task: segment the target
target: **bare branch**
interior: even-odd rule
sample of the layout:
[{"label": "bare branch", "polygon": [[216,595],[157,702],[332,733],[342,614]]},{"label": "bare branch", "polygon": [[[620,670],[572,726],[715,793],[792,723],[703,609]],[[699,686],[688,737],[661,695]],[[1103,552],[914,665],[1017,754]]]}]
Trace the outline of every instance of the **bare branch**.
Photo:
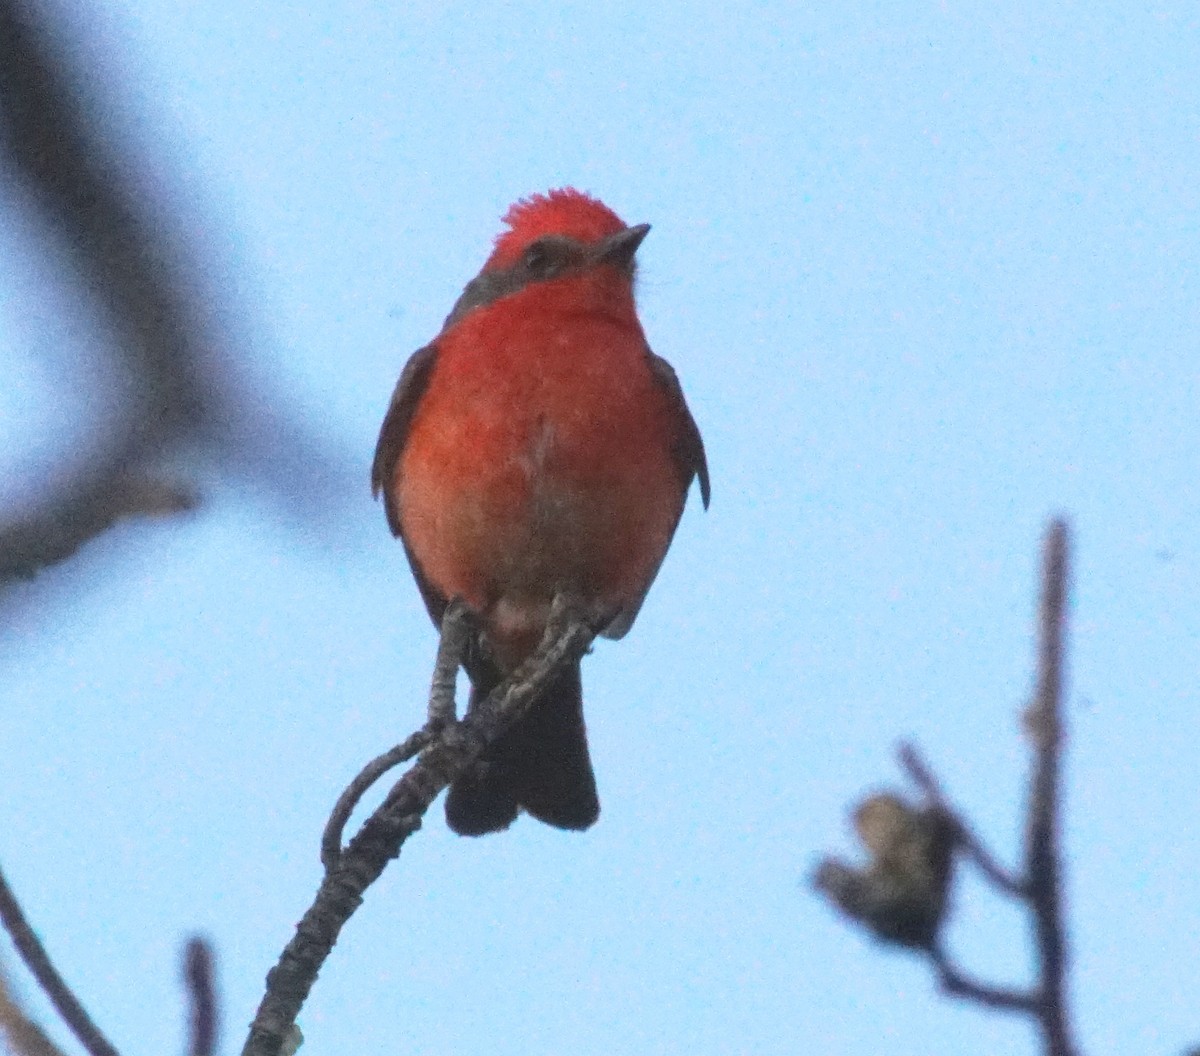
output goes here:
[{"label": "bare branch", "polygon": [[[460,722],[451,723],[438,733],[387,796],[382,806],[368,819],[346,849],[333,857],[335,864],[324,877],[312,906],[304,915],[277,965],[267,975],[267,987],[243,1050],[243,1056],[277,1056],[294,1031],[296,1017],[343,926],[361,903],[365,892],[392,859],[397,857],[405,840],[420,827],[422,817],[434,799],[512,724],[522,717],[566,664],[577,662],[587,650],[595,635],[586,621],[566,611],[558,599],[539,649]],[[458,634],[452,609],[442,634]],[[325,852],[331,827],[327,826]],[[434,689],[442,684],[435,677]]]},{"label": "bare branch", "polygon": [[45,949],[27,921],[21,908],[4,875],[0,871],[0,918],[9,934],[20,957],[79,1041],[91,1056],[118,1056],[117,1051],[102,1034],[51,962]]},{"label": "bare branch", "polygon": [[213,1056],[216,1050],[219,1021],[216,995],[214,957],[212,948],[207,940],[197,936],[189,940],[184,951],[183,975],[189,1003],[189,1056]]},{"label": "bare branch", "polygon": [[1034,912],[1039,961],[1041,1016],[1045,1033],[1047,1056],[1074,1056],[1076,1049],[1069,1032],[1065,988],[1067,954],[1061,908],[1060,820],[1061,749],[1063,741],[1062,698],[1069,553],[1068,528],[1062,520],[1052,522],[1045,539],[1039,625],[1037,694],[1025,721],[1035,752],[1028,817],[1026,866],[1030,901]]},{"label": "bare branch", "polygon": [[7,580],[31,578],[39,570],[70,557],[84,545],[107,530],[119,520],[129,517],[161,517],[192,511],[199,505],[199,498],[193,489],[184,484],[139,475],[123,478],[113,475],[87,502],[81,502],[69,512],[59,512],[12,521],[0,528],[0,586]]},{"label": "bare branch", "polygon": [[937,971],[940,986],[946,993],[999,1010],[1036,1015],[1038,1008],[1038,998],[1031,992],[999,987],[973,979],[952,963],[943,949],[939,945],[928,952]]},{"label": "bare branch", "polygon": [[[1025,876],[1016,877],[991,854],[947,798],[935,776],[913,745],[901,742],[898,752],[900,764],[923,794],[932,817],[940,816],[951,829],[953,850],[971,858],[994,888],[1026,904],[1033,918],[1038,958],[1038,981],[1032,990],[1003,988],[977,981],[949,960],[935,928],[912,929],[912,899],[902,902],[896,893],[906,891],[893,879],[903,872],[881,869],[875,860],[867,871],[827,859],[818,873],[818,887],[844,912],[883,938],[903,944],[928,955],[944,992],[990,1007],[1029,1015],[1041,1026],[1046,1056],[1077,1056],[1079,1051],[1069,1032],[1066,1004],[1067,953],[1063,919],[1059,813],[1063,736],[1062,703],[1065,629],[1069,573],[1068,530],[1064,521],[1052,521],[1045,536],[1038,630],[1036,699],[1023,718],[1034,749],[1027,816]],[[905,816],[920,816],[895,796]],[[890,797],[877,795],[867,802],[880,802]],[[890,887],[881,886],[880,880],[892,881]],[[908,915],[898,915],[897,905]]]}]

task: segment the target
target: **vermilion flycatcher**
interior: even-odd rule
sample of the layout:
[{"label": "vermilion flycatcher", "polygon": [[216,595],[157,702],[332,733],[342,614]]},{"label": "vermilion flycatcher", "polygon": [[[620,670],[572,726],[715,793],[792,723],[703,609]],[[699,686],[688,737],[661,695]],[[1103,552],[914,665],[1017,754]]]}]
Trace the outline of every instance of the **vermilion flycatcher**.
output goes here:
[{"label": "vermilion flycatcher", "polygon": [[[710,486],[702,441],[671,365],[651,352],[637,317],[633,293],[634,256],[650,225],[628,227],[602,202],[569,188],[527,198],[512,206],[482,272],[466,286],[437,337],[410,358],[398,382],[379,437],[372,473],[373,491],[383,493],[389,528],[401,538],[428,611],[439,627],[449,599],[460,598],[478,618],[484,642],[466,660],[474,705],[539,645],[554,596],[562,591],[585,604],[599,634],[618,639],[629,630],[668,548],[695,476],[707,508]],[[506,828],[521,809],[556,827],[585,830],[597,819],[599,806],[583,722],[580,671],[577,663],[557,679],[523,719],[491,747],[474,770],[451,785],[445,808],[449,826],[460,834],[477,835]]]}]

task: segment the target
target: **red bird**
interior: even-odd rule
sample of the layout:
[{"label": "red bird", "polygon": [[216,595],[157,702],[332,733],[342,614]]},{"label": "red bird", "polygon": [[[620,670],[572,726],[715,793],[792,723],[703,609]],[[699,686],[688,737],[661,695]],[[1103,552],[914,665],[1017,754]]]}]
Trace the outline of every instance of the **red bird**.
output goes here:
[{"label": "red bird", "polygon": [[[372,471],[373,491],[383,494],[389,527],[402,541],[428,611],[438,626],[450,599],[461,598],[479,620],[484,642],[466,660],[473,706],[535,650],[544,632],[551,603],[559,591],[575,596],[596,616],[595,631],[616,639],[628,632],[670,544],[695,476],[706,508],[710,490],[703,442],[670,364],[651,352],[637,317],[633,292],[634,256],[650,225],[628,227],[603,203],[569,187],[521,200],[507,212],[504,230],[479,275],[467,285],[435,340],[412,355],[400,377],[380,433]],[[478,835],[507,828],[521,809],[560,829],[586,829],[598,818],[599,806],[583,721],[579,664],[559,677],[525,717],[486,752],[475,769],[452,784],[446,803],[447,822],[457,834]]]}]

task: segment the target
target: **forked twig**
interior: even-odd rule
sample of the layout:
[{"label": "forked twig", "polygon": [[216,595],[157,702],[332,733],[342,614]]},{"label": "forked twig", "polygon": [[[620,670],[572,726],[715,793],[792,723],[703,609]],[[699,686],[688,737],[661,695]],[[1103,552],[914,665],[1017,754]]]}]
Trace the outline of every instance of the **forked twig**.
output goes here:
[{"label": "forked twig", "polygon": [[[951,961],[937,932],[944,920],[939,913],[923,931],[904,930],[917,908],[931,911],[895,879],[928,873],[932,843],[910,839],[907,858],[880,856],[880,837],[860,827],[860,835],[875,858],[867,869],[855,869],[828,859],[817,872],[817,886],[843,911],[884,939],[920,950],[929,957],[944,992],[992,1008],[1031,1016],[1041,1028],[1046,1056],[1077,1056],[1078,1050],[1069,1030],[1066,998],[1067,952],[1063,915],[1059,836],[1063,731],[1064,642],[1069,576],[1069,532],[1064,521],[1054,520],[1046,533],[1039,607],[1036,694],[1024,718],[1034,749],[1026,823],[1026,848],[1023,875],[1015,877],[986,847],[948,798],[915,747],[904,742],[899,749],[900,764],[924,796],[926,807],[917,808],[894,796],[876,795],[858,808],[860,821],[865,807],[885,801],[893,803],[892,812],[915,823],[930,816],[944,817],[951,827],[955,855],[971,860],[996,890],[1023,903],[1031,914],[1037,946],[1038,980],[1030,990],[994,986],[971,977]],[[908,896],[907,901],[895,895],[895,889]]]},{"label": "forked twig", "polygon": [[429,745],[434,734],[426,728],[414,733],[402,743],[383,753],[366,765],[341,794],[323,831],[321,842],[321,860],[327,872],[335,868],[342,854],[343,833],[352,813],[368,790],[387,772],[421,752]]},{"label": "forked twig", "polygon": [[[274,968],[268,973],[266,990],[242,1052],[244,1056],[277,1056],[294,1033],[296,1018],[343,926],[361,903],[366,890],[399,853],[405,840],[420,827],[421,819],[433,800],[515,721],[519,721],[565,664],[579,661],[596,635],[586,620],[567,612],[557,600],[539,650],[459,722],[449,721],[439,730],[434,722],[393,751],[398,754],[424,736],[431,737],[416,760],[344,850],[339,847],[346,816],[369,783],[368,772],[376,778],[389,768],[383,762],[392,752],[373,762],[343,795],[323,841],[323,853],[332,866],[327,870],[314,900]],[[462,633],[457,621],[468,617],[453,607],[443,623],[443,637],[454,635],[460,649],[466,646],[468,635]],[[433,691],[445,686],[445,672],[439,667]],[[431,711],[445,719],[445,704],[431,705]]]},{"label": "forked twig", "polygon": [[470,645],[470,638],[476,619],[465,606],[455,600],[450,602],[443,616],[442,626],[430,691],[426,726],[410,735],[405,741],[377,757],[365,766],[340,796],[324,829],[321,842],[321,861],[328,873],[335,867],[342,853],[343,833],[352,813],[368,790],[387,772],[421,752],[443,731],[456,720],[455,690],[458,668]]}]

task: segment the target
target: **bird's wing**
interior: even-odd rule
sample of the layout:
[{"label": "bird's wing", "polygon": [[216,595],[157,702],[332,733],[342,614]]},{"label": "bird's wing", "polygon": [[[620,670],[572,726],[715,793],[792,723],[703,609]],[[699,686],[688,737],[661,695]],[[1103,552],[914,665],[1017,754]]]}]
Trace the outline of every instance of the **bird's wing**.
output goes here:
[{"label": "bird's wing", "polygon": [[403,534],[395,477],[396,469],[402,455],[417,407],[428,385],[436,360],[437,346],[432,343],[416,351],[408,361],[397,383],[379,435],[371,472],[372,492],[377,498],[382,491],[388,524],[393,534],[401,539],[423,599],[434,623],[439,626],[448,600],[428,581]]},{"label": "bird's wing", "polygon": [[707,510],[710,500],[710,483],[704,446],[699,429],[687,406],[678,378],[674,370],[666,360],[650,352],[648,358],[654,378],[667,395],[680,423],[680,437],[672,453],[680,475],[684,501],[692,479],[698,476],[703,507]]},{"label": "bird's wing", "polygon": [[[703,506],[707,510],[710,500],[711,489],[704,445],[699,429],[687,405],[676,373],[668,362],[647,349],[647,358],[653,377],[666,396],[678,422],[678,435],[672,451],[680,482],[678,510],[672,530],[672,538],[683,511],[692,480],[698,478]],[[668,538],[668,543],[641,595],[609,624],[602,633],[609,638],[622,638],[631,627],[656,576],[670,542]]]}]

